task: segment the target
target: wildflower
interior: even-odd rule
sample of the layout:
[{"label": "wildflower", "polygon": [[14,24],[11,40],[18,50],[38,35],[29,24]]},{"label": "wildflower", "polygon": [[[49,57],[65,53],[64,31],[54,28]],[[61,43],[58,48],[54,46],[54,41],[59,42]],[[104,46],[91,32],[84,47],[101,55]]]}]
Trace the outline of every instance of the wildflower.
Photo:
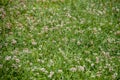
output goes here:
[{"label": "wildflower", "polygon": [[13,56],[12,60],[13,59],[14,61],[17,57],[18,56]]},{"label": "wildflower", "polygon": [[93,28],[93,32],[95,35],[98,31],[97,28]]},{"label": "wildflower", "polygon": [[12,41],[12,44],[16,44],[17,42],[14,38]]},{"label": "wildflower", "polygon": [[49,28],[48,30],[48,26],[44,26],[42,29],[43,34],[44,32],[48,32]]},{"label": "wildflower", "polygon": [[32,66],[34,64],[30,62],[30,66]]},{"label": "wildflower", "polygon": [[79,71],[84,71],[85,70],[84,66],[79,66],[77,67]]},{"label": "wildflower", "polygon": [[6,26],[7,24],[7,29],[11,29],[11,25],[12,27],[11,23],[7,23]]},{"label": "wildflower", "polygon": [[45,68],[41,68],[40,71],[44,72],[46,75],[48,72]]},{"label": "wildflower", "polygon": [[32,40],[32,45],[37,45],[37,42],[33,41]]},{"label": "wildflower", "polygon": [[113,71],[113,68],[111,67],[109,67],[109,71]]},{"label": "wildflower", "polygon": [[52,77],[54,74],[54,72],[52,70],[48,76],[49,78],[53,78]]},{"label": "wildflower", "polygon": [[53,60],[51,58],[49,61],[49,66],[53,66],[54,64]]},{"label": "wildflower", "polygon": [[101,73],[99,72],[97,72],[96,76],[100,77],[101,75]]},{"label": "wildflower", "polygon": [[79,41],[77,41],[77,45],[80,45],[82,43]]},{"label": "wildflower", "polygon": [[12,67],[16,69],[19,67],[15,64],[12,64]]},{"label": "wildflower", "polygon": [[91,60],[88,58],[87,58],[84,60],[88,62],[91,63]]},{"label": "wildflower", "polygon": [[116,31],[115,34],[116,35],[120,35],[120,31]]},{"label": "wildflower", "polygon": [[96,57],[96,63],[99,63],[99,59],[100,58]]},{"label": "wildflower", "polygon": [[20,59],[15,59],[15,60],[18,64],[20,61]]},{"label": "wildflower", "polygon": [[45,61],[41,59],[37,59],[37,62],[44,63]]},{"label": "wildflower", "polygon": [[23,51],[25,53],[29,53],[29,52],[28,48],[24,48]]},{"label": "wildflower", "polygon": [[80,24],[84,24],[86,20],[83,18],[81,19],[80,20]]},{"label": "wildflower", "polygon": [[103,13],[103,12],[99,10],[98,13],[100,15],[104,14]]},{"label": "wildflower", "polygon": [[93,68],[94,64],[94,63],[92,63],[91,65]]},{"label": "wildflower", "polygon": [[114,79],[116,78],[118,74],[116,73],[115,72],[112,76],[113,80]]},{"label": "wildflower", "polygon": [[6,15],[6,13],[2,7],[0,10],[1,15],[0,16],[3,20],[4,19]]},{"label": "wildflower", "polygon": [[[13,50],[12,54],[18,54],[19,53],[19,49],[17,48],[14,50]],[[15,57],[14,55],[13,57]]]},{"label": "wildflower", "polygon": [[43,72],[45,72],[47,70],[44,68],[39,69]]},{"label": "wildflower", "polygon": [[58,70],[58,73],[62,73],[63,72],[60,68],[60,70]]},{"label": "wildflower", "polygon": [[7,56],[6,55],[5,60],[7,60],[7,61],[11,59],[11,56]]},{"label": "wildflower", "polygon": [[71,70],[69,71],[76,72],[77,70],[77,68],[73,67],[69,69]]}]

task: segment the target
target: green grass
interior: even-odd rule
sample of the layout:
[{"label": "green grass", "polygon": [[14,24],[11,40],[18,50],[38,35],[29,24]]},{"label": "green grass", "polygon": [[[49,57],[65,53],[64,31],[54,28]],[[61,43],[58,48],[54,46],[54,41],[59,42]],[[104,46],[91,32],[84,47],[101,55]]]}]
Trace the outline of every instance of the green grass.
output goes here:
[{"label": "green grass", "polygon": [[119,80],[120,78],[120,21],[120,1],[118,0],[62,0],[22,0],[0,0],[0,80]]}]

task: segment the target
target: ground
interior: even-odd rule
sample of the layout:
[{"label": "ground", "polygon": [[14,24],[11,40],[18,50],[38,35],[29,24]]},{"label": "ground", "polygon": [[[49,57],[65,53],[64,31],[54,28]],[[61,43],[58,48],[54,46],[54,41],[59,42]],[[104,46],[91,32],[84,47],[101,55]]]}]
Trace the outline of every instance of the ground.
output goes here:
[{"label": "ground", "polygon": [[0,0],[0,80],[119,80],[120,78],[120,21],[120,4],[119,0],[61,0]]}]

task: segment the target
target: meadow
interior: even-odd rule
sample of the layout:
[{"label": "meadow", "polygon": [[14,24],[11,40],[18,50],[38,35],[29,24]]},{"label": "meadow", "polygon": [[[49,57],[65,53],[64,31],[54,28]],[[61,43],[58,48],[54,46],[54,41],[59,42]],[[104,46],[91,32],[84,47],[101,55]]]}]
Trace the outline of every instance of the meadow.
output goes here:
[{"label": "meadow", "polygon": [[120,0],[0,0],[0,80],[120,80]]}]

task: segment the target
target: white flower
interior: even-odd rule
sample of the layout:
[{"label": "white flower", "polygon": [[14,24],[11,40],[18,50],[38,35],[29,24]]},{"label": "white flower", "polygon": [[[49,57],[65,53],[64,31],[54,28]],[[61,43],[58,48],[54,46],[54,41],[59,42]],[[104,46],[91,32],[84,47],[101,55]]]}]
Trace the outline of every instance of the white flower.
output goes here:
[{"label": "white flower", "polygon": [[84,66],[79,66],[77,67],[79,71],[84,71],[85,70]]},{"label": "white flower", "polygon": [[15,60],[18,64],[20,61],[20,59],[15,59]]},{"label": "white flower", "polygon": [[96,57],[96,63],[99,63],[99,59],[100,58]]},{"label": "white flower", "polygon": [[116,31],[115,34],[116,35],[120,35],[120,31]]},{"label": "white flower", "polygon": [[99,72],[97,72],[96,76],[100,77],[101,75],[101,73]]},{"label": "white flower", "polygon": [[77,45],[80,45],[82,43],[79,41],[77,41]]},{"label": "white flower", "polygon": [[43,72],[45,72],[47,70],[44,68],[39,69]]},{"label": "white flower", "polygon": [[16,69],[18,68],[18,65],[16,64],[12,64],[12,67]]},{"label": "white flower", "polygon": [[30,52],[28,48],[24,48],[23,51],[25,53],[29,53]]},{"label": "white flower", "polygon": [[77,71],[77,68],[73,67],[69,69],[70,71],[75,72]]},{"label": "white flower", "polygon": [[45,68],[41,68],[40,71],[44,72],[46,75],[48,72]]},{"label": "white flower", "polygon": [[52,77],[54,74],[54,72],[52,70],[48,76],[49,78],[53,78]]},{"label": "white flower", "polygon": [[32,45],[37,45],[37,42],[33,41],[32,40]]},{"label": "white flower", "polygon": [[37,59],[37,62],[42,63],[46,62],[45,61],[41,59]]},{"label": "white flower", "polygon": [[54,66],[54,61],[51,59],[50,58],[48,66],[51,67],[49,66]]},{"label": "white flower", "polygon": [[32,66],[34,64],[30,62],[30,66]]},{"label": "white flower", "polygon": [[11,59],[11,56],[7,56],[6,55],[5,60],[7,60],[7,61]]},{"label": "white flower", "polygon": [[12,41],[12,44],[16,44],[17,42],[14,38]]},{"label": "white flower", "polygon": [[116,79],[114,78],[116,78],[118,74],[116,73],[115,72],[112,76],[112,78]]},{"label": "white flower", "polygon": [[60,70],[58,70],[58,73],[62,73],[63,72],[60,68]]},{"label": "white flower", "polygon": [[93,68],[94,64],[94,63],[92,63],[91,65]]}]

